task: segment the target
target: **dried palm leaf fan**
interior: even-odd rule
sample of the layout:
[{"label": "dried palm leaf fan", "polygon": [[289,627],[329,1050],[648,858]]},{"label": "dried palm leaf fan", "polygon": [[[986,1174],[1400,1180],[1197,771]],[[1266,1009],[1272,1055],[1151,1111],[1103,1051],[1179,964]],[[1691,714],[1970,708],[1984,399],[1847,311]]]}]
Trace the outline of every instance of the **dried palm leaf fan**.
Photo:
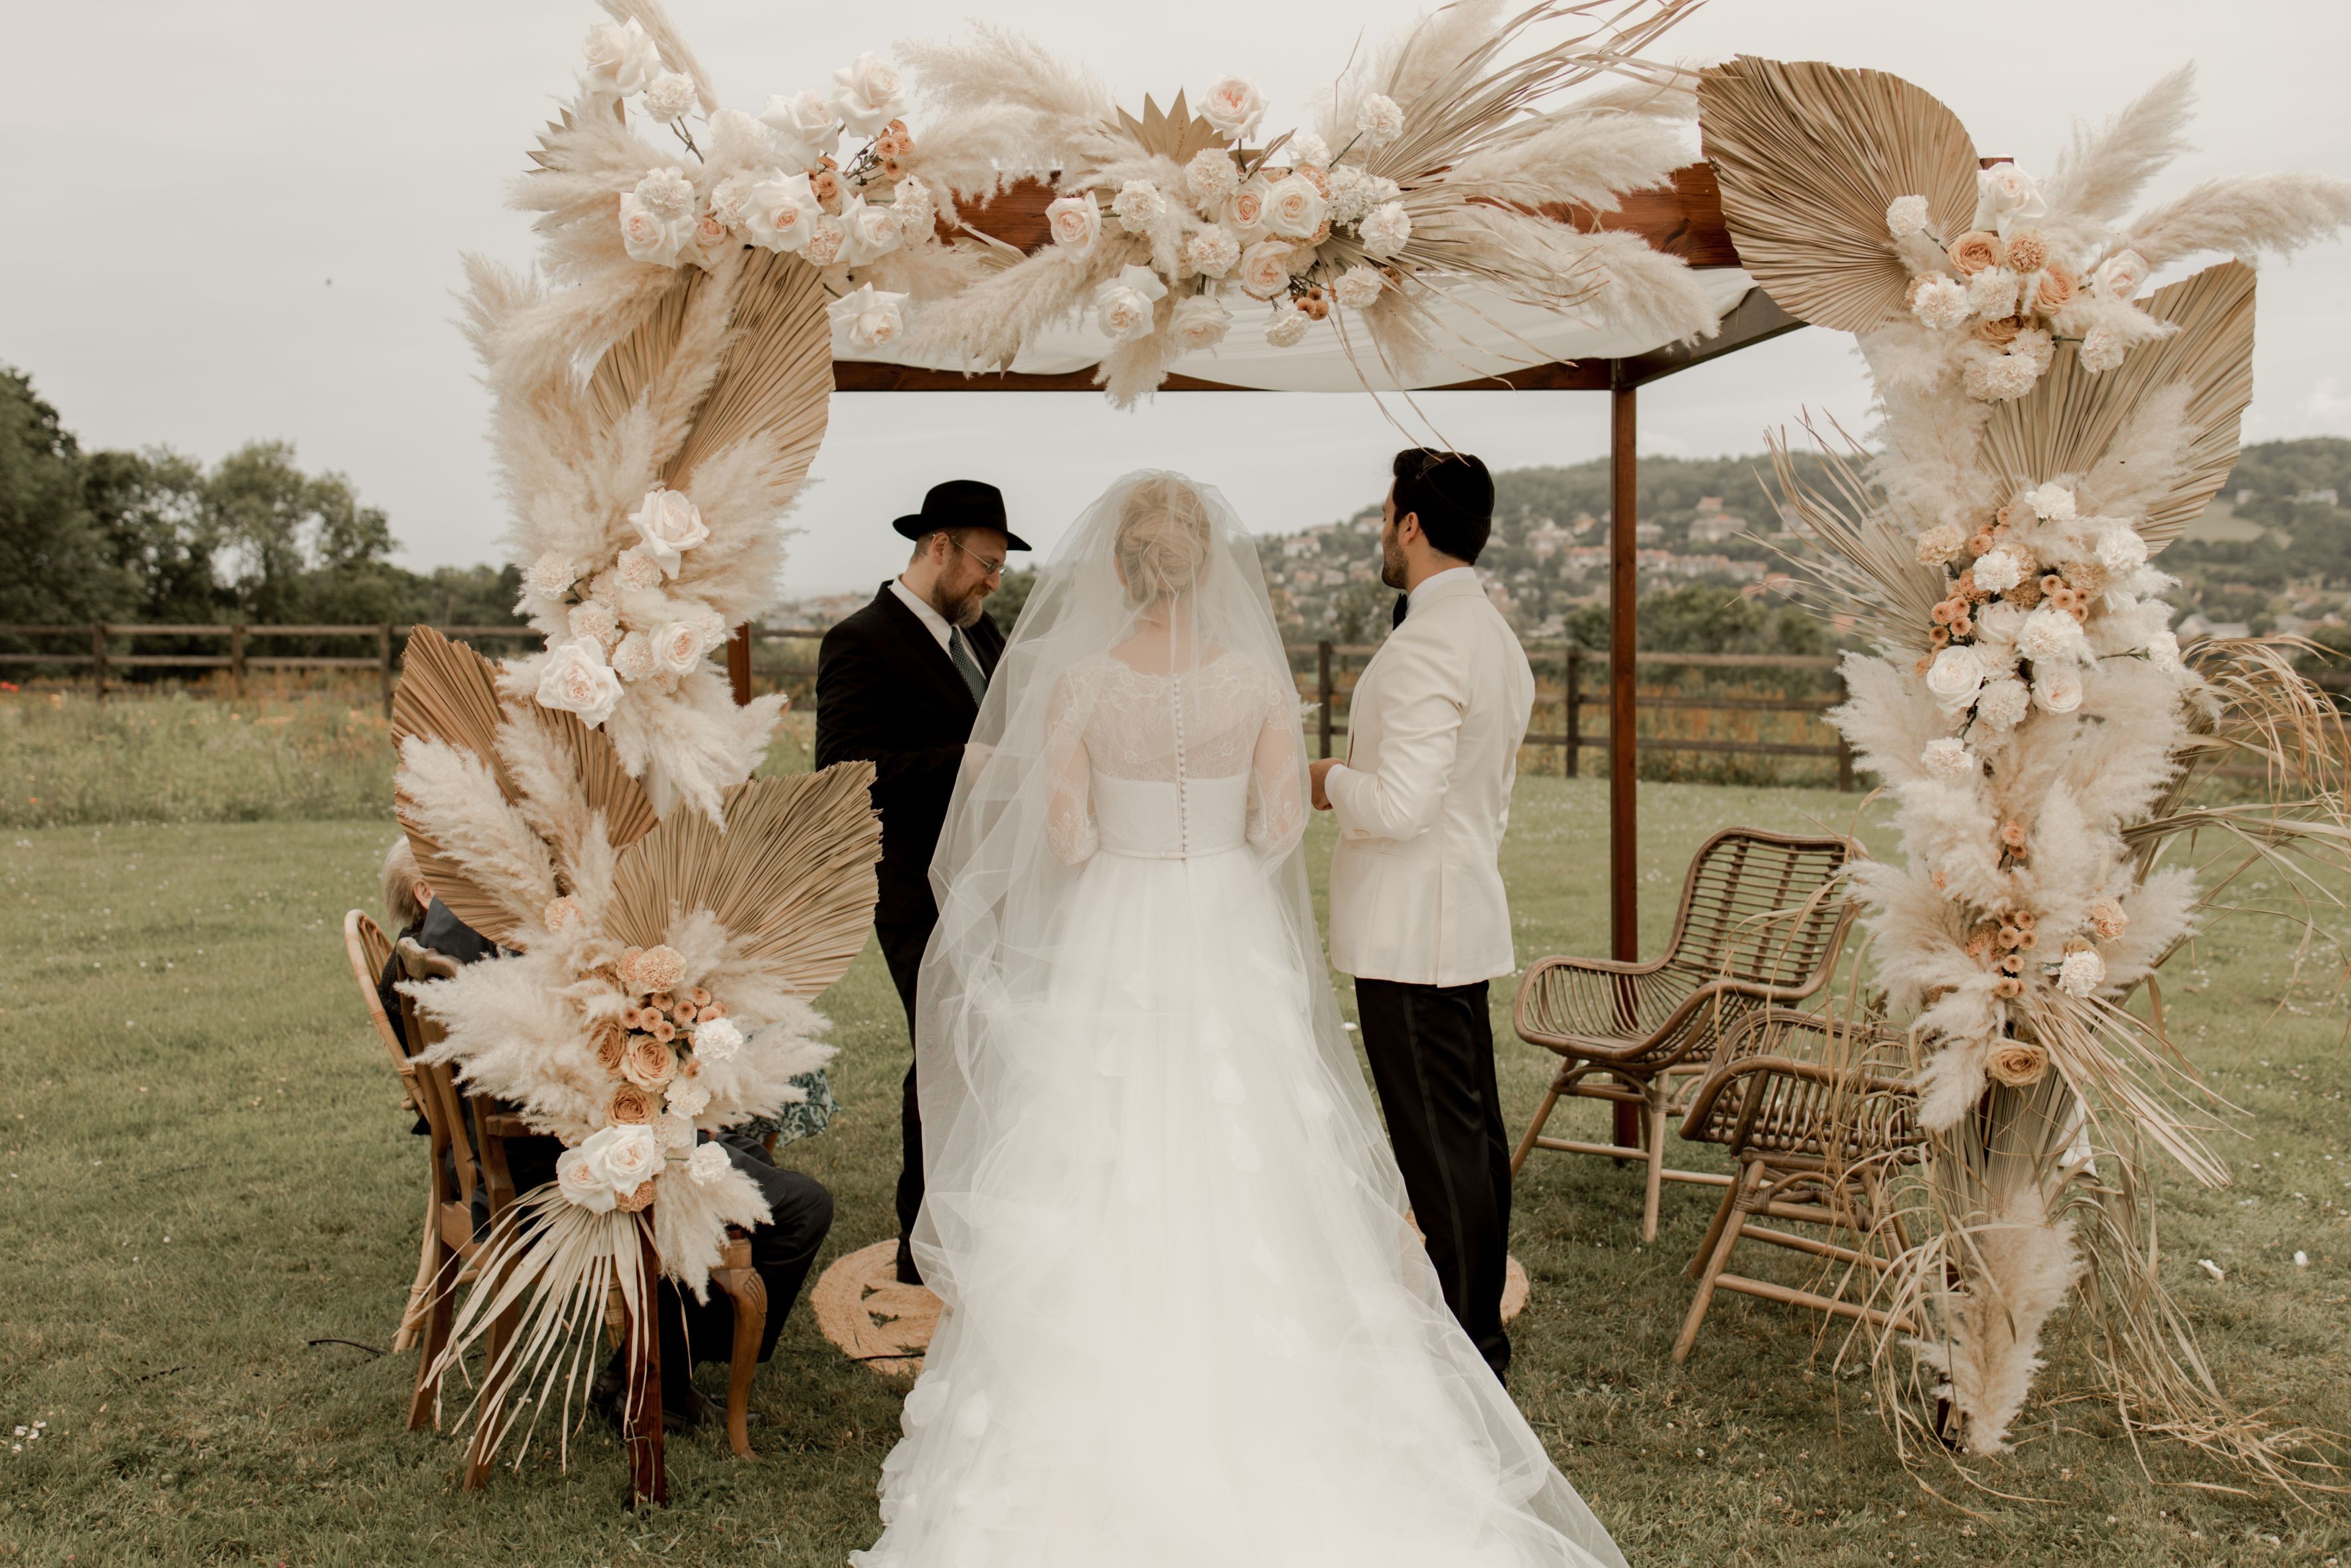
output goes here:
[{"label": "dried palm leaf fan", "polygon": [[[826,428],[832,384],[831,339],[825,291],[818,272],[796,256],[754,248],[735,273],[728,320],[729,338],[718,372],[695,417],[691,432],[665,466],[664,478],[672,488],[687,489],[695,465],[748,438],[763,436],[771,444],[770,479],[777,484],[795,484],[810,466]],[[686,299],[675,307],[683,321]]]},{"label": "dried palm leaf fan", "polygon": [[2194,429],[2181,474],[2164,500],[2150,507],[2138,530],[2154,550],[2172,542],[2204,508],[2236,464],[2241,415],[2251,398],[2256,274],[2240,262],[2214,266],[2156,292],[2147,301],[2147,313],[2181,329],[2175,335],[2134,349],[2120,367],[2095,375],[2082,369],[2071,346],[2063,346],[2049,371],[2024,398],[1995,407],[1981,448],[1986,465],[2015,485],[2036,485],[2060,475],[2086,473],[2097,463],[2130,416],[2156,392],[2183,381],[2190,389],[2187,413]]},{"label": "dried palm leaf fan", "polygon": [[663,292],[641,321],[605,351],[588,378],[586,392],[599,421],[608,429],[617,424],[670,363],[696,299],[712,281],[712,276],[695,267],[680,267],[675,281]]},{"label": "dried palm leaf fan", "polygon": [[626,853],[617,868],[608,928],[617,939],[642,946],[663,942],[677,913],[707,910],[737,938],[741,954],[770,967],[795,994],[814,995],[839,977],[863,946],[876,894],[882,830],[870,799],[872,768],[861,762],[794,778],[756,779],[727,790],[722,826],[695,812],[676,812]]},{"label": "dried palm leaf fan", "polygon": [[1873,329],[1904,308],[1911,277],[1887,234],[1886,209],[1900,195],[1926,197],[1933,232],[1949,239],[1966,230],[1975,213],[1979,159],[1967,130],[1949,109],[1917,86],[1887,73],[1742,56],[1704,73],[1698,89],[1703,148],[1720,185],[1725,220],[1744,267],[1777,304],[1808,321],[1855,333]]}]

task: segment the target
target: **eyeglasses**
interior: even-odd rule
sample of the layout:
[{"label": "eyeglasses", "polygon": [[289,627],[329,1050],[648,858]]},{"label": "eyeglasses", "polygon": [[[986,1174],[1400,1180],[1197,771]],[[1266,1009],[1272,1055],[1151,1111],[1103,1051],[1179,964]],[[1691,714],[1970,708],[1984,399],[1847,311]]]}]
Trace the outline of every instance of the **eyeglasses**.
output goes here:
[{"label": "eyeglasses", "polygon": [[955,549],[970,557],[981,565],[986,575],[994,578],[1001,578],[1008,562],[1006,559],[991,559],[970,549],[950,536],[948,541]]}]

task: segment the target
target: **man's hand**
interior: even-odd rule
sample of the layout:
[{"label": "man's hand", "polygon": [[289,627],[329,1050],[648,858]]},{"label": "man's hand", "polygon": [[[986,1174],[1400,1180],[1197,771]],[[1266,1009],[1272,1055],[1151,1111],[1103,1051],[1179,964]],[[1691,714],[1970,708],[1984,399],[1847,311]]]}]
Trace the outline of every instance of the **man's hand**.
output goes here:
[{"label": "man's hand", "polygon": [[1326,811],[1333,809],[1328,794],[1326,782],[1329,772],[1342,764],[1340,758],[1322,758],[1312,761],[1310,766],[1311,791],[1311,801],[1314,810]]}]

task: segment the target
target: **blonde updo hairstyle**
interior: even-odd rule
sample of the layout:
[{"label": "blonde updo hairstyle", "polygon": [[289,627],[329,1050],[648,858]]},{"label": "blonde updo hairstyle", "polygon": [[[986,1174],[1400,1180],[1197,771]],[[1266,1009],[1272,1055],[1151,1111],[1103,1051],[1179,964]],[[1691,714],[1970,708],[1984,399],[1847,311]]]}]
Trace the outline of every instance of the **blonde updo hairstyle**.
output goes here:
[{"label": "blonde updo hairstyle", "polygon": [[1196,491],[1178,478],[1164,476],[1142,481],[1123,502],[1114,541],[1114,559],[1130,604],[1139,609],[1174,598],[1191,590],[1207,572],[1211,555],[1211,530],[1207,509]]}]

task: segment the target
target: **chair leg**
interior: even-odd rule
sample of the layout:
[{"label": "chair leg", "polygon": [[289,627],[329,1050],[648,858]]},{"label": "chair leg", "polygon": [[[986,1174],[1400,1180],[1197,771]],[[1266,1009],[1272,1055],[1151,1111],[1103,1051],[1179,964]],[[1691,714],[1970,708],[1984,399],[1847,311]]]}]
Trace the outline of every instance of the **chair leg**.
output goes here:
[{"label": "chair leg", "polygon": [[1510,1170],[1514,1177],[1520,1172],[1564,1089],[1572,1078],[1572,1069],[1564,1063],[1559,1073],[1554,1076],[1511,1160]]},{"label": "chair leg", "polygon": [[1667,1116],[1666,1086],[1661,1075],[1644,1083],[1647,1163],[1643,1226],[1643,1241],[1654,1241],[1657,1233],[1663,1175],[1665,1167],[1664,1141]]},{"label": "chair leg", "polygon": [[455,1257],[435,1226],[428,1234],[424,1258],[429,1266],[419,1270],[429,1278],[428,1295],[417,1336],[418,1369],[408,1419],[409,1430],[421,1430],[434,1425],[434,1408],[438,1385],[433,1372],[451,1337],[455,1309],[450,1280],[445,1277]]},{"label": "chair leg", "polygon": [[435,1272],[434,1249],[437,1238],[437,1199],[428,1191],[424,1227],[421,1238],[419,1264],[390,1348],[396,1354],[407,1350],[416,1343],[429,1291],[434,1288]]},{"label": "chair leg", "polygon": [[742,1459],[755,1458],[747,1437],[748,1402],[768,1309],[767,1291],[763,1281],[752,1268],[728,1269],[714,1276],[734,1304],[734,1332],[726,1406],[727,1437],[734,1452]]},{"label": "chair leg", "polygon": [[1710,1303],[1717,1279],[1721,1275],[1745,1226],[1746,1208],[1762,1176],[1760,1163],[1744,1164],[1737,1182],[1727,1191],[1709,1234],[1709,1246],[1698,1255],[1703,1261],[1694,1298],[1673,1349],[1672,1357],[1677,1365],[1686,1362]]}]

